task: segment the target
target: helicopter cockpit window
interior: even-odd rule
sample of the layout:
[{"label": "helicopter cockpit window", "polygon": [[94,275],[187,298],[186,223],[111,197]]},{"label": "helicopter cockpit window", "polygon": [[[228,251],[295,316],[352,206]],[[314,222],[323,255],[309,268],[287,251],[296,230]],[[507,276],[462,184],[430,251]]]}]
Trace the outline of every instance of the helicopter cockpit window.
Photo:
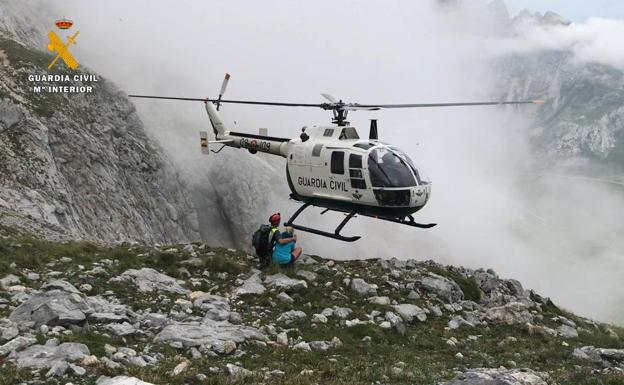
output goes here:
[{"label": "helicopter cockpit window", "polygon": [[407,187],[416,186],[417,184],[411,169],[406,160],[405,160],[393,151],[386,148],[378,148],[372,150],[369,155],[368,162],[368,166],[373,187]]},{"label": "helicopter cockpit window", "polygon": [[323,145],[321,144],[315,144],[312,150],[312,156],[318,157],[320,156]]},{"label": "helicopter cockpit window", "polygon": [[427,177],[417,168],[412,159],[408,156],[400,149],[394,146],[388,146],[391,150],[408,164],[412,170],[416,178],[419,185],[425,185],[430,183]]},{"label": "helicopter cockpit window", "polygon": [[334,151],[331,155],[331,173],[336,174],[344,174],[344,152],[342,151]]}]

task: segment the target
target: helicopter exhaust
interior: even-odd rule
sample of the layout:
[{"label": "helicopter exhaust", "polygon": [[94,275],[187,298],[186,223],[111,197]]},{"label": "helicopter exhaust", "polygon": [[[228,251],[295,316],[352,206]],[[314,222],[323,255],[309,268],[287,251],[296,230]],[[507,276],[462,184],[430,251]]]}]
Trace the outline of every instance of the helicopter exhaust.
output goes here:
[{"label": "helicopter exhaust", "polygon": [[377,119],[372,119],[371,118],[370,123],[369,140],[377,140],[378,138]]}]

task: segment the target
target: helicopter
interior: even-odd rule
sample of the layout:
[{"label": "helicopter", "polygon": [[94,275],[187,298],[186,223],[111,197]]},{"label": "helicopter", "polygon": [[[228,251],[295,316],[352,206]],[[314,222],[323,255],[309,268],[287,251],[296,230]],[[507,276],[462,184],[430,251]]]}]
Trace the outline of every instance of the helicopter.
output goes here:
[{"label": "helicopter", "polygon": [[[226,73],[217,99],[143,95],[127,95],[134,98],[141,98],[203,102],[216,140],[210,140],[206,131],[200,131],[200,142],[202,154],[218,153],[225,147],[245,149],[252,154],[261,152],[286,158],[286,179],[291,192],[290,198],[302,204],[284,225],[306,232],[347,242],[357,241],[362,236],[345,236],[340,233],[345,225],[356,216],[365,216],[422,229],[434,227],[435,223],[417,223],[412,215],[423,208],[431,197],[431,182],[406,153],[396,146],[379,141],[377,119],[371,119],[368,138],[361,138],[357,130],[346,120],[349,111],[373,111],[383,109],[469,106],[544,104],[543,100],[500,101],[445,103],[393,104],[368,104],[346,103],[327,94],[320,94],[328,101],[323,103],[298,103],[223,99],[230,77]],[[272,106],[320,108],[333,113],[332,125],[303,127],[298,138],[269,137],[267,128],[260,128],[258,134],[231,131],[224,123],[219,112],[221,104],[238,104]],[[309,206],[325,208],[321,214],[331,211],[346,213],[345,217],[332,232],[300,225],[294,221]],[[218,150],[210,149],[209,145],[220,145]]]}]

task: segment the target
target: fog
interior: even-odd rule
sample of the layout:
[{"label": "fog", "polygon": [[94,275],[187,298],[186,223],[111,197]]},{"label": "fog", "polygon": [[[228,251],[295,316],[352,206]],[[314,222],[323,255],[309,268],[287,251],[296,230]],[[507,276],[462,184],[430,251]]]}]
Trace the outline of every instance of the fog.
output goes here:
[{"label": "fog", "polygon": [[[502,95],[506,90],[495,90],[489,67],[493,59],[509,53],[554,48],[572,50],[579,61],[598,61],[622,67],[622,53],[612,41],[622,41],[624,30],[620,21],[596,19],[564,29],[524,25],[521,34],[510,36],[500,31],[503,21],[479,0],[457,10],[441,9],[435,1],[393,1],[381,3],[360,1],[266,2],[238,1],[216,2],[184,1],[114,1],[100,2],[65,0],[50,2],[59,16],[73,17],[80,34],[78,44],[73,49],[80,62],[114,81],[127,93],[197,97],[216,96],[225,71],[232,74],[227,96],[233,98],[315,103],[323,101],[318,93],[325,92],[347,101],[363,103],[401,103],[474,101]],[[433,182],[433,195],[428,205],[416,215],[418,221],[440,224],[426,232],[362,217],[345,228],[344,233],[366,235],[353,245],[300,233],[301,244],[307,253],[338,258],[392,257],[426,259],[474,268],[491,267],[504,277],[512,277],[570,309],[593,318],[621,322],[624,289],[619,283],[624,272],[622,209],[624,205],[621,188],[602,183],[572,181],[563,177],[527,177],[537,167],[528,143],[533,105],[520,108],[486,107],[355,112],[349,118],[365,137],[369,119],[379,118],[380,139],[403,147]],[[210,126],[201,103],[136,101],[137,107],[149,130],[192,181],[192,175],[219,165],[219,161],[238,162],[243,167],[255,158],[246,152],[226,148],[224,157],[198,155],[197,131]],[[238,130],[254,131],[265,126],[273,136],[298,136],[301,125],[329,124],[330,114],[320,110],[225,105],[222,111],[226,122]],[[291,214],[297,206],[288,201],[285,175],[268,202],[273,210]],[[318,209],[302,219],[317,226],[336,225],[342,218],[335,213],[318,217]],[[233,174],[230,188],[236,189],[239,182]],[[283,173],[283,159],[273,161]],[[270,213],[263,209],[260,222]]]}]

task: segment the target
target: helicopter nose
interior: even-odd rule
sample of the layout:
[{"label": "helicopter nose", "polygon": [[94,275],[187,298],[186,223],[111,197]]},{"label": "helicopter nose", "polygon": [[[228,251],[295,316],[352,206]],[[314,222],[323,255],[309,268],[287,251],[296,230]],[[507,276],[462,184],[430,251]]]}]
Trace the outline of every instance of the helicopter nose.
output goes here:
[{"label": "helicopter nose", "polygon": [[425,205],[428,200],[430,196],[431,191],[429,184],[425,185],[414,186],[412,196],[413,197],[412,202],[412,207],[419,207]]}]

